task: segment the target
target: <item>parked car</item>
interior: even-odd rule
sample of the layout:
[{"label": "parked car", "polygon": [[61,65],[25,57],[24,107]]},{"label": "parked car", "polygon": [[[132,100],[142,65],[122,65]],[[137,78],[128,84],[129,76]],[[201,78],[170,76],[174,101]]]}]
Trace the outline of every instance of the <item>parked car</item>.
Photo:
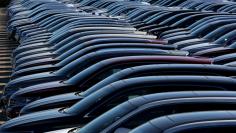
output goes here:
[{"label": "parked car", "polygon": [[[145,65],[133,67],[118,71],[113,74],[109,74],[100,80],[93,79],[99,75],[104,75],[97,70],[99,69],[97,65],[91,66],[96,74],[91,74],[95,76],[87,76],[90,77],[86,82],[90,85],[87,87],[85,87],[86,83],[82,83],[81,78],[77,78],[80,82],[81,86],[86,92],[81,91],[70,93],[53,96],[48,97],[47,93],[43,94],[36,89],[29,90],[27,91],[23,89],[18,91],[12,95],[9,101],[7,112],[10,118],[17,116],[20,109],[24,106],[22,111],[31,112],[41,111],[43,110],[63,107],[70,106],[81,100],[80,96],[84,94],[89,95],[103,87],[119,80],[120,80],[142,76],[151,76],[158,75],[156,76],[165,75],[212,75],[231,76],[235,76],[235,71],[233,67],[220,66],[216,65],[181,64],[157,64],[153,65]],[[38,97],[43,98],[33,102],[29,99],[35,99],[29,97],[34,95],[36,92]],[[87,72],[91,72],[92,69],[87,69]],[[27,100],[29,104],[25,105]],[[99,70],[103,72],[105,70]],[[80,76],[85,74],[79,74]],[[99,82],[93,82],[97,80]],[[84,88],[88,88],[87,90]],[[118,69],[113,69],[116,70]]]},{"label": "parked car", "polygon": [[[175,114],[190,112],[203,111],[231,110],[231,107],[233,111],[234,109],[232,102],[235,96],[231,97],[223,96],[223,94],[227,94],[224,92],[216,92],[212,91],[208,92],[201,92],[194,91],[190,92],[177,92],[163,93],[147,95],[140,97],[134,98],[130,100],[115,107],[79,129],[78,127],[77,132],[80,133],[105,132],[110,133],[117,132],[122,129],[127,131],[127,132],[155,118],[168,115]],[[72,131],[76,132],[76,129],[72,129]],[[218,94],[221,93],[222,97]],[[230,105],[227,104],[228,101]],[[228,95],[232,95],[232,93]]]},{"label": "parked car", "polygon": [[[69,108],[63,108],[44,111],[39,112],[21,116],[8,121],[0,127],[0,131],[8,131],[14,132],[19,131],[38,131],[42,132],[59,129],[73,127],[77,125],[85,124],[100,115],[117,105],[127,100],[131,97],[138,96],[155,93],[176,91],[207,90],[234,90],[234,85],[236,82],[231,78],[215,76],[149,76],[145,77],[140,77],[117,81],[102,88],[97,91],[86,97]],[[23,115],[28,112],[22,112]],[[76,117],[77,119],[73,119]]]},{"label": "parked car", "polygon": [[224,131],[230,132],[234,131],[231,129],[235,129],[235,111],[206,111],[204,112],[198,112],[184,113],[165,116],[155,119],[149,122],[142,125],[131,131],[131,133],[140,133],[144,132],[157,133],[169,132],[176,133],[190,132],[190,131],[194,133],[201,132],[226,132]]},{"label": "parked car", "polygon": [[[148,64],[178,63],[183,63],[200,64],[198,63],[208,64],[209,60],[207,59],[189,58],[178,56],[180,57],[172,56],[127,56],[123,57],[118,57],[105,60],[102,61],[94,64],[65,81],[61,82],[61,80],[53,82],[48,82],[43,84],[33,85],[20,90],[13,94],[12,93],[11,100],[9,106],[11,106],[11,103],[17,104],[17,110],[26,104],[25,102],[29,103],[30,102],[37,99],[58,94],[66,93],[76,91],[83,91],[110,75],[125,68],[133,66]],[[37,94],[36,99],[34,98],[36,93]],[[198,70],[201,69],[200,67]],[[16,102],[19,101],[20,103]]]}]

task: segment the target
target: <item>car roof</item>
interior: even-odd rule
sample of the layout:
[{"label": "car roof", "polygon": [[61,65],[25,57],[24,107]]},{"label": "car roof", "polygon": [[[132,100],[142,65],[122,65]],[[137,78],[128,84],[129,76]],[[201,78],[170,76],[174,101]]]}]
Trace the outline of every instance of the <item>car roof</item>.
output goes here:
[{"label": "car roof", "polygon": [[150,128],[148,127],[155,128],[157,131],[161,132],[173,127],[176,126],[183,124],[196,122],[207,121],[226,120],[235,120],[236,118],[236,111],[203,111],[201,112],[196,112],[184,113],[169,115],[157,118],[150,121],[138,127],[131,131],[131,133],[138,133],[142,130],[143,132],[144,130]]},{"label": "car roof", "polygon": [[[191,87],[195,86],[204,87],[210,87],[206,90],[212,89],[233,90],[235,89],[236,80],[233,79],[228,77],[214,76],[147,76],[145,77],[132,78],[118,81],[108,85],[93,93],[71,107],[66,111],[71,112],[78,111],[77,108],[84,108],[86,111],[86,107],[90,107],[88,105],[100,102],[107,98],[109,96],[116,94],[117,92],[121,93],[121,92],[130,90],[139,89],[137,90],[148,89],[145,87],[150,87],[154,88],[159,91],[165,91],[161,89],[158,89],[158,87],[162,86],[168,84],[168,87],[174,89],[171,91],[181,90],[181,88],[175,87],[179,85],[188,86],[190,90],[188,91],[191,91]],[[175,86],[174,88],[171,86]]]},{"label": "car roof", "polygon": [[[233,93],[224,91],[184,91],[180,92],[171,92],[159,93],[141,96],[127,101],[117,106],[106,112],[91,122],[86,125],[79,131],[85,131],[91,128],[91,127],[95,127],[98,129],[102,129],[107,128],[100,122],[105,120],[106,121],[111,122],[114,118],[115,117],[119,116],[121,118],[135,110],[140,110],[139,112],[144,109],[156,106],[156,107],[160,106],[160,107],[164,105],[169,106],[187,103],[188,104],[197,104],[195,103],[202,104],[215,104],[217,107],[217,104],[225,104],[229,103],[231,104],[235,103],[236,105],[236,94],[234,91]],[[107,124],[108,126],[116,121],[112,121],[114,122]]]},{"label": "car roof", "polygon": [[[103,87],[108,84],[119,80],[127,78],[130,78],[135,75],[138,75],[134,77],[143,76],[151,76],[155,76],[153,74],[157,73],[157,77],[163,74],[172,75],[171,73],[175,73],[176,72],[181,75],[187,75],[188,71],[193,72],[196,76],[198,72],[200,76],[201,75],[213,75],[230,76],[234,76],[236,72],[236,68],[219,65],[196,64],[152,64],[150,65],[143,65],[132,67],[127,68],[113,74],[106,78],[89,88],[90,89],[82,93],[83,95],[87,95],[96,90],[99,88]],[[103,61],[108,63],[102,64],[104,65],[99,65],[101,62],[94,65],[81,72],[80,75],[82,75],[88,71],[89,72],[93,72],[91,71],[97,72],[102,69],[101,67],[105,68],[110,65],[108,62],[112,62],[116,62],[115,59],[117,58],[114,58],[110,60],[110,59]],[[67,81],[69,82],[75,80],[72,78]],[[139,57],[135,57],[138,59],[135,61],[139,61]],[[127,59],[127,62],[131,63],[131,61]],[[145,59],[143,60],[147,61],[149,60]],[[125,58],[122,57],[124,60]]]}]

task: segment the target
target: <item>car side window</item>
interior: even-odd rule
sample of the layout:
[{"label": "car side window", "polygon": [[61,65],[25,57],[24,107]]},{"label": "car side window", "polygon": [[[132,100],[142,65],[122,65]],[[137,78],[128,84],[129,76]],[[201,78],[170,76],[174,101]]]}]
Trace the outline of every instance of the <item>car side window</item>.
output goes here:
[{"label": "car side window", "polygon": [[227,46],[234,43],[235,41],[236,43],[236,37],[232,37],[232,38],[226,41],[225,45]]},{"label": "car side window", "polygon": [[107,77],[124,69],[130,66],[111,66],[109,67],[108,67],[104,69],[104,68],[100,71],[95,74],[92,75],[85,80],[87,81],[85,81],[81,84],[79,85],[82,87],[88,88],[92,86],[100,81],[101,81]]},{"label": "car side window", "polygon": [[[116,106],[119,104],[120,104],[135,97],[141,96],[149,94],[152,94],[160,92],[165,92],[177,90],[181,91],[182,90],[189,90],[189,88],[190,86],[177,86],[176,84],[175,88],[169,88],[165,86],[144,86],[140,88],[139,86],[133,87],[129,89],[128,88],[120,90],[121,91],[114,92],[109,95],[108,94],[106,98],[102,98],[105,100],[100,101],[99,105],[98,105],[91,110],[91,111],[87,113],[87,116],[90,116],[95,117]],[[191,86],[192,91],[193,90],[222,90],[222,88],[220,88],[209,86]]]},{"label": "car side window", "polygon": [[89,78],[88,76],[88,79],[81,84],[79,85],[82,87],[88,88],[97,83],[100,81],[101,81],[109,76],[122,70],[127,68],[135,66],[140,65],[147,63],[148,62],[139,62],[135,63],[122,63],[121,65],[121,63],[118,65],[112,65],[105,68],[104,68],[98,72],[93,75],[92,74]]},{"label": "car side window", "polygon": [[86,88],[88,88],[102,80],[111,75],[122,70],[120,67],[120,69],[118,68],[113,68],[115,69],[110,69],[102,72],[98,72],[100,73],[94,75],[90,77],[89,78],[87,81],[80,85]]},{"label": "car side window", "polygon": [[[119,122],[118,123],[113,129],[114,130],[121,127],[124,128],[132,129],[143,124],[152,119],[155,118],[162,116],[178,113],[190,112],[195,111],[216,110],[219,109],[230,110],[230,107],[235,107],[230,105],[217,103],[218,104],[200,103],[202,104],[194,103],[185,103],[183,104],[175,104],[163,106],[153,106],[155,105],[145,108],[147,109],[142,110],[134,115],[127,116],[127,118],[122,121],[122,120]],[[236,107],[235,108],[236,110]],[[143,117],[144,116],[146,117]]]},{"label": "car side window", "polygon": [[[149,87],[143,87],[140,89],[136,89],[139,87],[137,86],[138,87],[134,87],[131,89],[125,89],[113,93],[107,96],[108,97],[103,99],[101,103],[98,103],[101,105],[98,105],[91,110],[91,111],[87,113],[87,116],[94,117],[98,116],[109,110],[114,107],[128,100],[132,99],[136,97],[155,93],[157,90],[157,87],[148,86]],[[163,90],[164,90],[164,88],[167,90],[166,87],[162,87],[158,87],[158,89]]]},{"label": "car side window", "polygon": [[183,70],[181,71],[179,70],[175,72],[174,70],[172,71],[151,71],[143,73],[139,72],[141,73],[137,73],[130,75],[128,76],[130,77],[124,77],[127,78],[132,78],[136,77],[149,76],[165,75],[177,75],[181,73],[183,73],[187,75],[201,75],[199,74],[205,75],[209,75],[220,76],[220,75],[213,73],[208,72],[206,71],[207,72],[201,71],[191,71]]},{"label": "car side window", "polygon": [[[127,129],[132,129],[140,125],[141,125],[150,120],[153,118],[167,114],[171,114],[174,113],[172,108],[165,106],[167,107],[163,107],[160,109],[159,107],[155,108],[148,109],[133,116],[126,121],[120,125],[118,126],[120,127],[129,128]],[[143,117],[144,116],[146,117]]]}]

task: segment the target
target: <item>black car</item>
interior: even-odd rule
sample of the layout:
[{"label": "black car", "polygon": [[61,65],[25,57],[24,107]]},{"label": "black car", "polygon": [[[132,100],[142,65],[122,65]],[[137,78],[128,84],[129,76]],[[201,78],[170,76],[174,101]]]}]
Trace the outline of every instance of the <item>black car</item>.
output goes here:
[{"label": "black car", "polygon": [[211,91],[201,92],[195,91],[187,92],[182,91],[176,92],[162,93],[147,95],[135,98],[132,99],[115,107],[84,126],[76,131],[79,133],[90,133],[94,132],[112,133],[117,132],[122,129],[127,131],[127,132],[145,123],[154,118],[155,118],[167,115],[187,112],[204,111],[230,110],[234,110],[236,107],[234,107],[233,102],[235,100],[235,96],[232,96],[233,92],[215,91]]},{"label": "black car", "polygon": [[134,133],[141,133],[145,132],[152,133],[186,133],[191,132],[195,133],[204,132],[212,133],[215,132],[222,133],[226,132],[229,133],[233,133],[235,129],[236,125],[235,116],[236,116],[236,112],[234,111],[204,111],[202,112],[181,113],[179,114],[169,115],[157,118],[150,121],[138,127],[131,131],[129,132]]},{"label": "black car", "polygon": [[[38,131],[43,132],[52,130],[81,125],[85,124],[110,109],[123,102],[128,100],[131,97],[144,95],[149,94],[162,92],[194,90],[233,90],[236,83],[235,79],[225,77],[215,76],[150,76],[144,77],[134,78],[123,80],[118,81],[106,86],[92,94],[75,104],[69,108],[56,109],[34,113],[22,116],[12,119],[8,121],[0,127],[0,131],[4,132],[9,131],[7,132],[28,131]],[[76,117],[78,119],[73,119]]]},{"label": "black car", "polygon": [[[192,64],[155,64],[151,65],[145,65],[133,67],[128,68],[114,73],[115,74],[105,76],[103,80],[99,80],[99,82],[93,82],[95,77],[100,77],[98,76],[93,76],[94,78],[89,78],[86,82],[90,84],[92,83],[96,83],[83,92],[76,92],[64,94],[43,98],[44,96],[40,94],[40,92],[35,89],[32,89],[31,94],[29,90],[24,93],[23,92],[24,89],[17,92],[12,95],[9,101],[8,108],[7,112],[9,117],[16,116],[20,108],[24,106],[21,112],[26,112],[30,113],[43,110],[68,106],[70,106],[81,100],[81,95],[86,94],[85,96],[89,95],[103,87],[119,80],[143,76],[166,75],[213,75],[230,76],[234,76],[236,71],[235,68],[217,65],[212,65]],[[31,101],[29,96],[33,94],[37,92],[37,96],[41,96],[42,99],[37,100],[26,105],[26,101]],[[105,75],[98,72],[99,75]],[[97,66],[95,65],[92,67],[97,68]],[[25,96],[25,100],[23,100],[24,94]],[[94,72],[97,72],[96,68]],[[90,71],[92,69],[87,69]],[[84,75],[83,73],[79,75]],[[84,85],[86,84],[80,83]],[[27,97],[26,95],[27,92]]]}]

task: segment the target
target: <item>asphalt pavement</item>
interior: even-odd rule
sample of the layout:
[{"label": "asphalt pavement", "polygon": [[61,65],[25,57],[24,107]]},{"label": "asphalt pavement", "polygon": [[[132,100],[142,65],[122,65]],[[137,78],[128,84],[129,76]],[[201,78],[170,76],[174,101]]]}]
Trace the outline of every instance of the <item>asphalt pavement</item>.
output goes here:
[{"label": "asphalt pavement", "polygon": [[[5,8],[0,8],[0,96],[3,92],[4,87],[9,80],[10,80],[10,76],[12,72],[11,54],[17,44],[15,41],[11,40],[8,39],[8,35],[6,31],[6,25],[7,19],[6,12]],[[0,124],[4,122],[5,118],[5,116],[1,109],[0,110]]]}]

